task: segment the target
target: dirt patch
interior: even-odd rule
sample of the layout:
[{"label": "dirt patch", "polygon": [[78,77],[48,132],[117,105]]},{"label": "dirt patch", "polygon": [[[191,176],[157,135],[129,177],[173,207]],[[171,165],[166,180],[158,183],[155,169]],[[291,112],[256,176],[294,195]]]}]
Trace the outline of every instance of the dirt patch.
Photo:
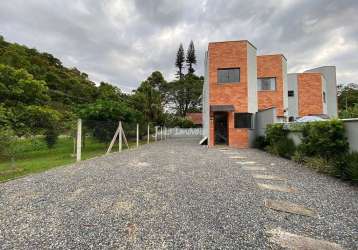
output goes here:
[{"label": "dirt patch", "polygon": [[136,225],[132,223],[128,223],[126,228],[126,232],[129,240],[132,241],[134,241],[136,239],[137,231],[138,230]]}]

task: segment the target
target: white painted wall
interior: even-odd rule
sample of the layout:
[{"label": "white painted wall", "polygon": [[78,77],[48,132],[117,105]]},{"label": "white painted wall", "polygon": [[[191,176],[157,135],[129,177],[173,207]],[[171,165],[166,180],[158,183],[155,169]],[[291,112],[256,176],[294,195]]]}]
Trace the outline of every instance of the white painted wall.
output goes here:
[{"label": "white painted wall", "polygon": [[247,65],[248,85],[248,112],[251,113],[256,113],[258,110],[257,89],[257,59],[256,48],[254,47],[249,43],[247,43]]},{"label": "white painted wall", "polygon": [[287,65],[287,61],[284,56],[283,58],[282,56],[282,63],[283,81],[283,106],[286,111],[284,114],[284,116],[288,117],[288,88]]},{"label": "white painted wall", "polygon": [[204,76],[204,80],[202,98],[202,109],[203,131],[203,137],[208,137],[208,139],[210,135],[209,130],[210,115],[209,98],[209,78],[208,69],[209,65],[208,58],[208,52],[209,54],[208,50],[205,54],[204,68],[205,68]]},{"label": "white painted wall", "polygon": [[352,119],[342,119],[344,123],[344,128],[345,126],[346,133],[345,133],[349,143],[350,149],[350,151],[354,151],[358,152],[358,118],[354,118]]},{"label": "white painted wall", "polygon": [[277,122],[276,109],[275,107],[260,111],[255,115],[255,123],[256,135],[259,136],[264,136],[265,134],[266,128],[268,124],[278,123]]},{"label": "white painted wall", "polygon": [[[292,97],[288,97],[288,116],[298,117],[298,96],[297,77],[297,73],[290,73],[292,74],[288,74],[288,91],[293,90],[294,92],[294,96]],[[286,94],[287,96],[287,93]]]},{"label": "white painted wall", "polygon": [[323,98],[323,93],[325,93],[326,95],[326,101],[325,103],[323,99],[322,101],[323,105],[323,113],[327,115],[328,115],[327,107],[327,82],[324,76],[322,74],[321,78],[322,76],[322,100]]}]

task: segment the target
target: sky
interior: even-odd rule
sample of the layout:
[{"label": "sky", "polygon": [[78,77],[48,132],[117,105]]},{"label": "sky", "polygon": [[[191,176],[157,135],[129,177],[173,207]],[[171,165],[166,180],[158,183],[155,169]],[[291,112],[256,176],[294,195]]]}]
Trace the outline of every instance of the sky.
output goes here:
[{"label": "sky", "polygon": [[283,53],[288,61],[288,72],[299,72],[319,66],[332,65],[337,66],[337,82],[345,84],[353,82],[358,83],[358,0],[250,0],[246,1],[232,0],[94,0],[1,0],[0,5],[0,35],[4,36],[5,40],[33,47],[42,52],[49,52],[61,60],[65,66],[74,67],[89,74],[90,79],[98,83],[102,81],[109,82],[118,86],[127,93],[135,88],[155,70],[161,71],[167,80],[173,79],[176,71],[174,64],[176,52],[181,42],[187,50],[190,40],[194,41],[198,61],[196,67],[197,74],[203,74],[204,54],[210,41],[248,40],[258,48],[257,54],[270,54]]}]

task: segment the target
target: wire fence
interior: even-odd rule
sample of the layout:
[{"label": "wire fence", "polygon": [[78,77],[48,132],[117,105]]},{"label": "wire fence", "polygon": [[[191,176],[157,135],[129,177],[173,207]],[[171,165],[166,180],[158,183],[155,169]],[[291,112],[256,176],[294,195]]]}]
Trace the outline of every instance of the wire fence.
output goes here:
[{"label": "wire fence", "polygon": [[[22,133],[15,133],[11,130],[7,131],[1,127],[0,137],[2,150],[0,156],[0,181],[11,179],[31,173],[43,171],[53,167],[70,164],[80,160],[84,160],[109,153],[116,152],[130,148],[135,148],[152,142],[166,139],[168,135],[164,134],[167,128],[158,127],[151,124],[136,124],[117,121],[102,121],[85,119],[83,120],[73,120],[67,121],[62,124],[57,124],[58,129],[57,131],[38,129],[25,131]],[[121,124],[121,137],[116,133]]]},{"label": "wire fence", "polygon": [[138,147],[143,144],[148,144],[152,142],[167,139],[167,133],[168,129],[164,127],[156,126],[152,124],[142,124],[124,123],[120,121],[109,121],[83,120],[79,119],[77,122],[76,131],[73,140],[74,149],[73,150],[76,154],[76,160],[78,161],[96,156]]},{"label": "wire fence", "polygon": [[119,151],[140,147],[141,145],[170,138],[187,137],[200,137],[202,134],[202,128],[169,128],[161,126],[156,126],[152,123],[140,124],[117,121],[110,121],[83,119],[76,120],[67,120],[55,125],[56,129],[47,128],[42,125],[47,123],[38,119],[38,124],[31,124],[31,126],[26,126],[9,129],[0,128],[0,181],[7,180],[31,173],[43,171],[53,167],[70,164],[79,161]]}]

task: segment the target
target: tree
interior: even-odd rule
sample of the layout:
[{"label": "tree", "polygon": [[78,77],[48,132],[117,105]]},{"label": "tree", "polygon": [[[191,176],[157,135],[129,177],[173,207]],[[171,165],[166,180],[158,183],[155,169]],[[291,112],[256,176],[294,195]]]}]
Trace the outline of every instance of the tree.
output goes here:
[{"label": "tree", "polygon": [[120,101],[122,98],[122,93],[120,89],[108,83],[102,82],[101,82],[99,87],[98,88],[98,98],[101,99],[117,101]]},{"label": "tree", "polygon": [[352,83],[345,85],[338,85],[337,89],[338,91],[338,108],[341,113],[344,109],[346,111],[344,116],[349,116],[347,112],[349,110],[353,110],[358,104],[358,84]]},{"label": "tree", "polygon": [[146,81],[155,89],[158,90],[166,83],[166,81],[163,76],[161,72],[159,71],[154,71],[147,79]]},{"label": "tree", "polygon": [[60,123],[62,116],[59,112],[55,110],[50,107],[33,105],[27,106],[19,106],[12,108],[12,115],[11,119],[12,123],[12,127],[15,131],[17,136],[30,135],[45,135],[45,140],[49,148],[53,147],[57,141],[58,136],[61,132],[63,123]]},{"label": "tree", "polygon": [[352,107],[348,107],[347,109],[341,110],[339,112],[339,118],[343,119],[350,118],[358,118],[358,104],[356,104]]},{"label": "tree", "polygon": [[175,64],[176,67],[178,68],[177,75],[179,79],[182,79],[183,75],[183,70],[185,59],[184,50],[182,44],[180,44],[177,53]]},{"label": "tree", "polygon": [[4,105],[0,104],[0,127],[2,127],[10,124],[7,123],[9,122],[8,119],[8,114],[7,114],[8,112],[6,108],[5,109]]},{"label": "tree", "polygon": [[195,50],[193,41],[191,41],[188,48],[186,56],[186,61],[188,68],[188,74],[193,74],[195,71],[193,67],[197,62],[196,59]]},{"label": "tree", "polygon": [[142,114],[127,105],[126,103],[109,100],[98,99],[95,103],[81,105],[77,111],[79,115],[84,121],[84,126],[89,129],[93,136],[101,141],[109,142],[112,138],[118,125],[118,121],[122,121],[123,125],[127,127],[126,132],[130,129],[134,131],[136,122],[141,123],[143,119]]},{"label": "tree", "polygon": [[97,94],[97,88],[95,84],[88,79],[88,75],[76,69],[71,69],[64,67],[59,59],[48,53],[41,53],[34,49],[14,43],[10,43],[0,39],[0,64],[3,64],[12,67],[17,70],[24,70],[32,75],[33,80],[44,81],[49,89],[49,96],[52,98],[48,100],[47,104],[56,107],[60,106],[65,109],[70,110],[73,104],[94,102]]},{"label": "tree", "polygon": [[166,82],[163,76],[159,71],[155,71],[146,79],[148,80],[143,81],[138,89],[134,91],[134,95],[132,97],[133,105],[137,110],[142,112],[144,116],[144,120],[147,122],[162,123],[162,118],[164,111],[164,107],[163,97],[165,94],[163,91]]},{"label": "tree", "polygon": [[50,100],[47,87],[45,82],[33,79],[33,76],[23,69],[16,69],[12,67],[0,64],[0,102],[4,103],[5,106],[15,106],[19,104],[35,104],[40,105],[45,103]]},{"label": "tree", "polygon": [[199,77],[194,74],[188,74],[181,79],[173,81],[167,84],[166,89],[167,95],[166,93],[167,102],[171,108],[175,111],[176,114],[184,118],[188,112],[197,112],[201,110],[201,104],[200,97],[202,93],[203,81],[203,77]]}]

